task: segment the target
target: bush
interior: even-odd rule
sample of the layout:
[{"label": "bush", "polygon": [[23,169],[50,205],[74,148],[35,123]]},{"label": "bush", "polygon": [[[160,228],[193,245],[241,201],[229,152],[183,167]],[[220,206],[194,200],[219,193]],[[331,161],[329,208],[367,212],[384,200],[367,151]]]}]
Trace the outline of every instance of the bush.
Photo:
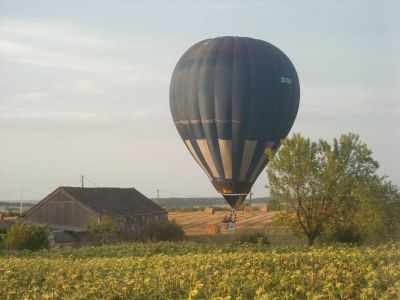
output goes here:
[{"label": "bush", "polygon": [[49,247],[49,242],[47,233],[46,226],[25,222],[27,223],[17,223],[9,229],[7,236],[7,242],[8,246],[12,249],[19,250],[27,249],[33,251],[41,249],[45,249]]},{"label": "bush", "polygon": [[280,211],[282,210],[282,206],[280,200],[276,198],[272,198],[268,203],[268,210],[271,211]]},{"label": "bush", "polygon": [[18,217],[20,216],[20,212],[18,211],[9,211],[5,212],[0,213],[5,217]]},{"label": "bush", "polygon": [[119,232],[118,227],[116,221],[111,217],[106,215],[101,218],[101,223],[95,223],[87,225],[87,231],[89,239],[93,242],[97,244],[109,243],[116,242],[118,239]]},{"label": "bush", "polygon": [[240,231],[235,234],[235,237],[234,242],[240,244],[245,243],[258,244],[265,245],[269,245],[270,243],[267,237],[264,232],[256,230],[254,231]]},{"label": "bush", "polygon": [[7,236],[7,231],[2,229],[0,229],[0,250],[4,250],[2,249],[6,248]]},{"label": "bush", "polygon": [[222,207],[216,206],[212,208],[215,210],[213,211],[229,211],[231,210],[227,207]]},{"label": "bush", "polygon": [[328,228],[322,235],[320,239],[321,241],[326,242],[341,243],[360,244],[362,243],[365,237],[359,232],[355,226],[348,227],[338,226],[333,226],[335,227]]},{"label": "bush", "polygon": [[[196,212],[200,211],[202,212],[207,207],[201,206],[197,207],[179,207],[167,208],[167,211],[170,212]],[[223,207],[213,206],[211,207],[215,210],[213,211],[228,211],[230,210],[226,207]]]},{"label": "bush", "polygon": [[160,221],[156,222],[146,225],[144,228],[140,229],[133,233],[133,240],[145,242],[149,241],[153,242],[164,241],[177,241],[182,239],[184,235],[184,231],[183,231],[182,227],[173,221]]},{"label": "bush", "polygon": [[200,211],[204,210],[204,207],[177,207],[173,208],[168,208],[167,211],[170,212],[193,212]]}]

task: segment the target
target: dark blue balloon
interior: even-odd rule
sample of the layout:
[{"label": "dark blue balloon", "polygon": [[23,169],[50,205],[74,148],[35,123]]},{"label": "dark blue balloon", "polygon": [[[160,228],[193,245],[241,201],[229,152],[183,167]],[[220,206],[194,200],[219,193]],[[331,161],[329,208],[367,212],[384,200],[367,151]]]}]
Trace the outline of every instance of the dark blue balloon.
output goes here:
[{"label": "dark blue balloon", "polygon": [[216,189],[220,192],[232,207],[236,208],[241,205],[256,179],[268,163],[266,149],[277,151],[283,139],[287,136],[296,117],[299,105],[300,91],[298,76],[292,63],[282,51],[265,41],[244,37],[220,37],[202,41],[194,45],[180,58],[174,70],[170,85],[170,104],[172,116],[178,131],[192,155],[208,176]]}]

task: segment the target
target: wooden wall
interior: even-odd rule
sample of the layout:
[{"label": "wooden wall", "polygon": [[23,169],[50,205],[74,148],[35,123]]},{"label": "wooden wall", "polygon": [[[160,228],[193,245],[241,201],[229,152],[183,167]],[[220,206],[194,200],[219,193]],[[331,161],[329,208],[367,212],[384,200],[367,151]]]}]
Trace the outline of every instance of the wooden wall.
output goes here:
[{"label": "wooden wall", "polygon": [[26,219],[36,223],[48,224],[57,228],[60,227],[67,227],[80,228],[81,230],[85,230],[87,224],[95,222],[97,220],[97,216],[93,214],[88,210],[80,205],[76,200],[72,200],[60,192],[34,210],[27,215],[26,214]]},{"label": "wooden wall", "polygon": [[119,228],[124,231],[133,231],[137,229],[141,228],[148,224],[159,221],[167,221],[167,213],[153,213],[155,214],[135,215],[114,216],[114,218],[117,222]]}]

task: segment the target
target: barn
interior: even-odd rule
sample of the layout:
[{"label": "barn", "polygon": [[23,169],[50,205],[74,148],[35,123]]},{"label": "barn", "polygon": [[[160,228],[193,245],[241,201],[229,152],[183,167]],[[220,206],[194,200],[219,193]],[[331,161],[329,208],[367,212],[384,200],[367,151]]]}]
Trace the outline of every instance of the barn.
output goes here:
[{"label": "barn", "polygon": [[133,188],[108,188],[100,187],[96,188],[68,187],[59,187],[54,191],[34,206],[24,213],[24,218],[29,221],[41,224],[48,224],[50,229],[64,230],[71,232],[82,232],[86,231],[87,225],[100,222],[103,216],[107,215],[115,219],[120,230],[127,232],[140,228],[147,224],[157,221],[167,220],[167,212],[161,207]]}]

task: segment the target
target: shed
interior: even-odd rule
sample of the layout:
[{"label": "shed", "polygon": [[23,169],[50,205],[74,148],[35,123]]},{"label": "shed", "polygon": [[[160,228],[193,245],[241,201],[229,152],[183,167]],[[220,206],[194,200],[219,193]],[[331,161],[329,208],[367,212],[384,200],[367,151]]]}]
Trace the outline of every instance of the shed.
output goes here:
[{"label": "shed", "polygon": [[58,247],[73,246],[78,244],[79,243],[79,239],[73,235],[74,234],[63,230],[57,230],[49,232],[49,240],[51,247]]},{"label": "shed", "polygon": [[6,218],[4,219],[0,219],[0,230],[6,231],[7,230],[11,227],[15,225],[17,221],[21,221],[23,219],[11,218]]},{"label": "shed", "polygon": [[167,220],[167,212],[161,207],[133,188],[112,188],[100,187],[96,188],[66,187],[59,187],[54,191],[34,206],[24,213],[25,219],[32,222],[43,224],[48,224],[50,228],[65,230],[73,232],[81,232],[86,231],[87,225],[95,223],[100,223],[102,217],[107,215],[115,219],[119,228],[123,231],[132,231],[145,225],[153,222]]}]

